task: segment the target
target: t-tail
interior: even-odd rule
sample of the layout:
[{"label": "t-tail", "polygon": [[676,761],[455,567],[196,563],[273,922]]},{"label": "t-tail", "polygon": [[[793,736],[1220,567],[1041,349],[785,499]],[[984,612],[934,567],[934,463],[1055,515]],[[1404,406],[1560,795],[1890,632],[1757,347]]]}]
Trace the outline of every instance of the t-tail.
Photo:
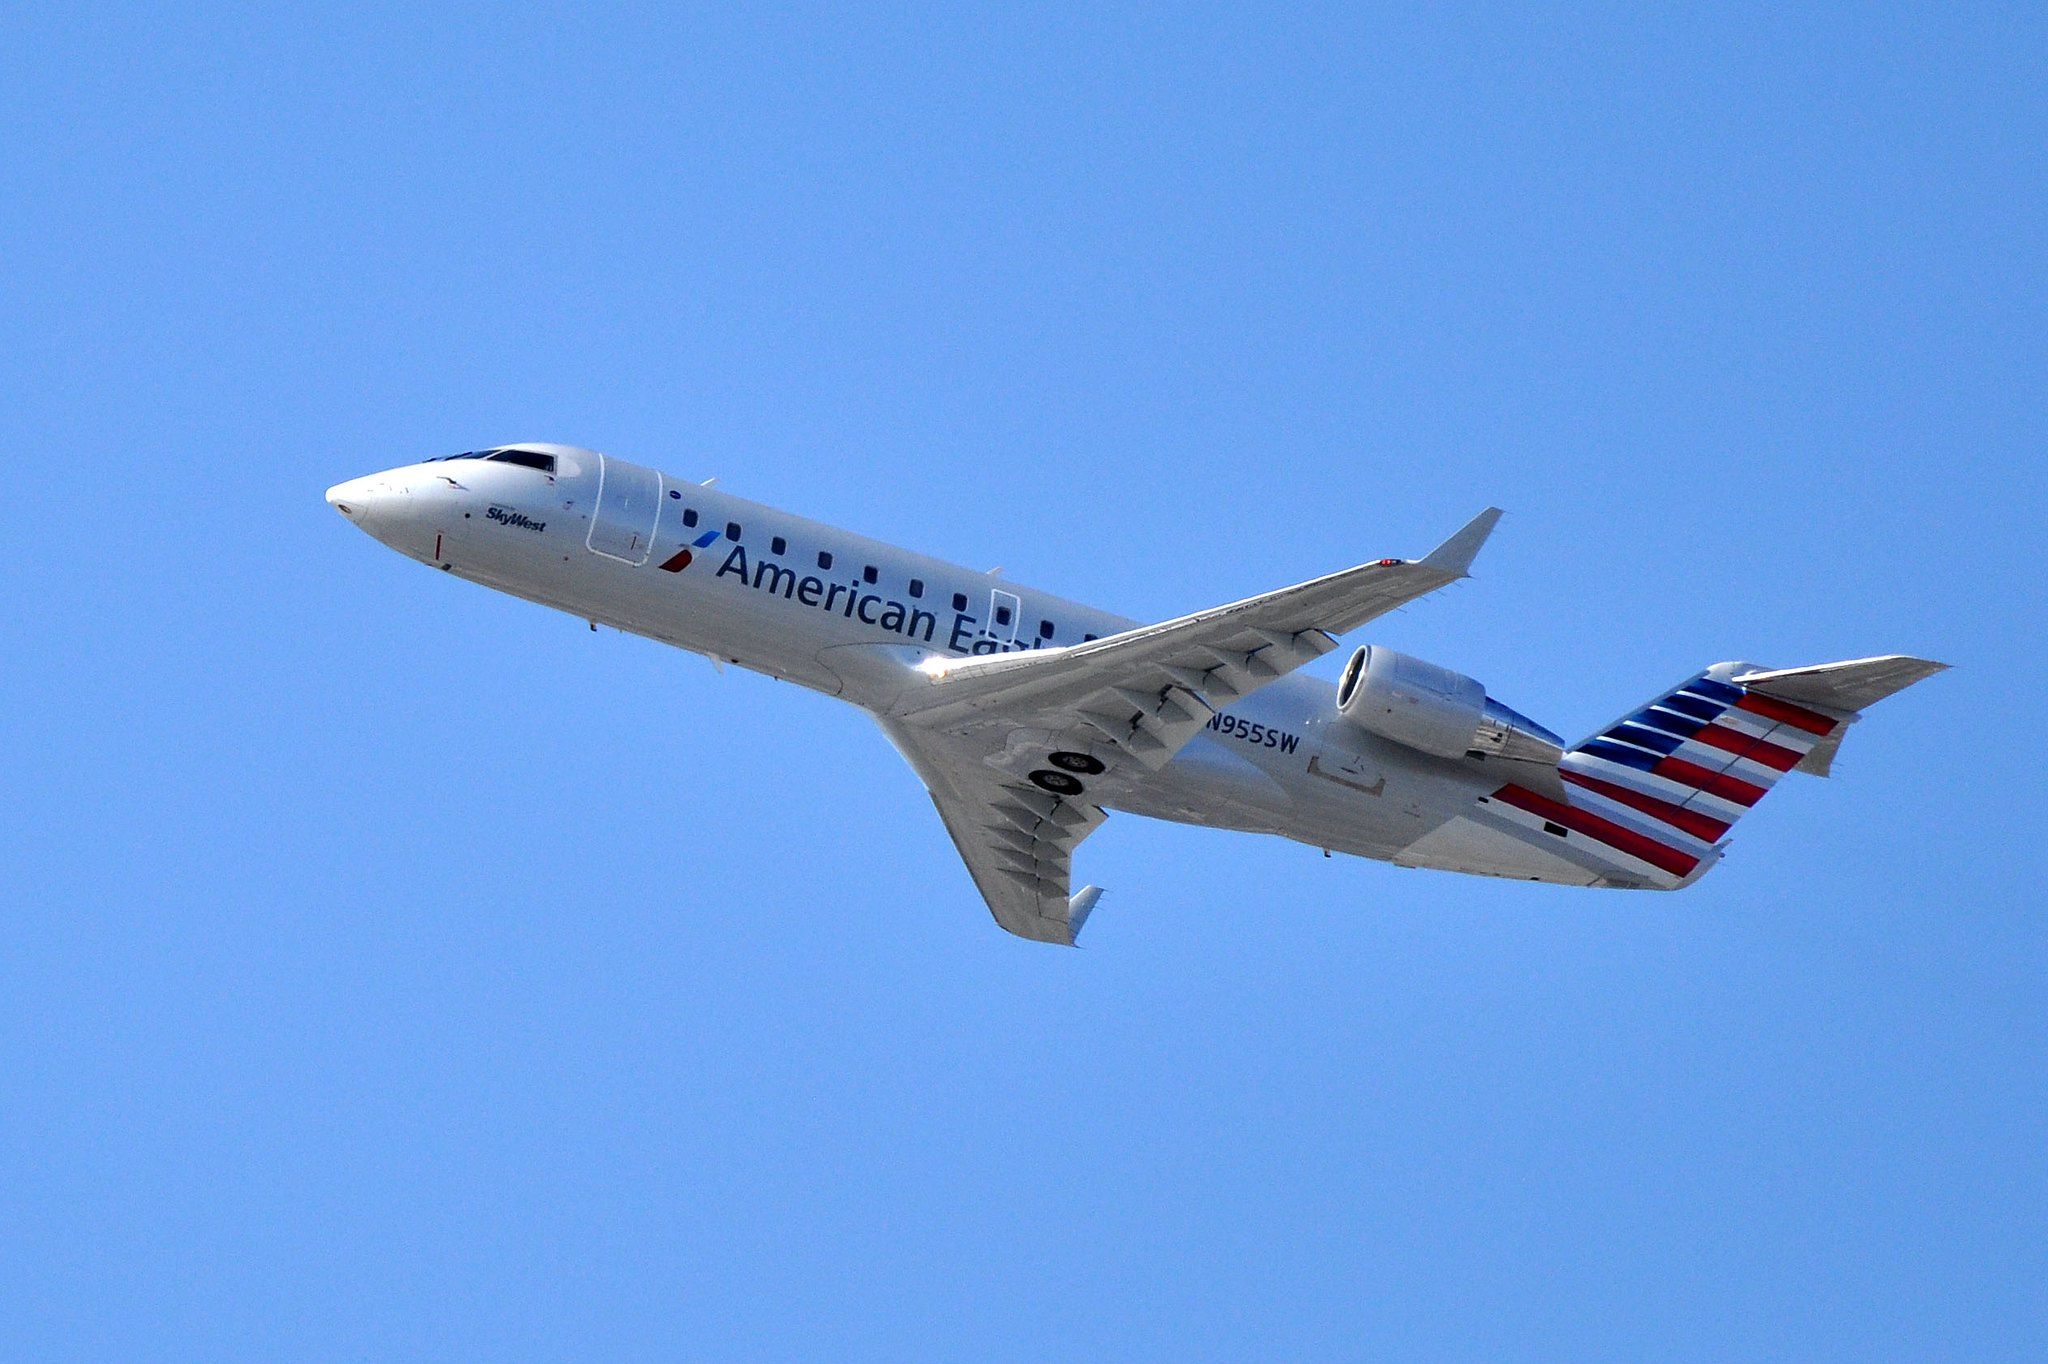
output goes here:
[{"label": "t-tail", "polygon": [[1566,753],[1556,769],[1561,782],[1545,792],[1528,783],[1508,782],[1484,801],[1488,813],[1529,850],[1539,879],[1633,888],[1677,889],[1690,884],[1719,860],[1731,828],[1790,771],[1827,776],[1849,725],[1869,706],[1947,667],[1927,660],[1895,655],[1778,670],[1742,663],[1719,663],[1607,727]]}]

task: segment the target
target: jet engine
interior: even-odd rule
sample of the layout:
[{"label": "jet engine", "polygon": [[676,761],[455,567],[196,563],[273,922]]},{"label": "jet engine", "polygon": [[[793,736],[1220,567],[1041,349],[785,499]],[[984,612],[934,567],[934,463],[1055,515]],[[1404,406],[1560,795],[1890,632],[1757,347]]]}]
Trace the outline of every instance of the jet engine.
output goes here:
[{"label": "jet engine", "polygon": [[1387,648],[1367,645],[1359,648],[1348,661],[1339,683],[1336,706],[1345,720],[1378,736],[1444,759],[1474,755],[1555,766],[1564,754],[1560,737],[1488,696],[1482,684],[1472,678]]}]

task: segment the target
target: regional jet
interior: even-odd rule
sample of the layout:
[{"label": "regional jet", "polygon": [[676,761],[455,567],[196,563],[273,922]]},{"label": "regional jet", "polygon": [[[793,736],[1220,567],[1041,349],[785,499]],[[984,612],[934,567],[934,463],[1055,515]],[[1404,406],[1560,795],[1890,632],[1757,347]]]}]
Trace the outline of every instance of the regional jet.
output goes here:
[{"label": "regional jet", "polygon": [[338,484],[325,497],[342,516],[385,545],[440,570],[569,613],[823,692],[868,711],[922,782],[997,924],[1026,939],[1072,945],[1102,891],[1070,886],[1071,857],[1112,811],[1272,836],[1403,866],[1586,887],[1670,890],[1689,886],[1721,859],[1731,827],[1789,771],[1827,776],[1846,731],[1867,707],[1946,666],[1901,654],[1781,669],[1724,661],[1694,674],[1575,745],[1496,699],[1476,679],[1372,643],[1355,648],[1335,684],[1297,671],[1379,616],[1462,578],[1501,514],[1489,508],[1422,558],[1380,558],[1299,584],[1157,623],[1140,623],[586,449],[523,442],[434,459]]}]

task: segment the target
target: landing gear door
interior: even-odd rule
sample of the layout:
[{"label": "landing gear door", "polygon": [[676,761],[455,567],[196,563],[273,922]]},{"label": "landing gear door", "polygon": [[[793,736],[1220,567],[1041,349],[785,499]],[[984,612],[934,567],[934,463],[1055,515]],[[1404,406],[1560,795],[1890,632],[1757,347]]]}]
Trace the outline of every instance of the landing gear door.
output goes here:
[{"label": "landing gear door", "polygon": [[1014,642],[1020,622],[1021,603],[1017,595],[998,589],[992,589],[990,595],[989,614],[984,633],[1002,648]]},{"label": "landing gear door", "polygon": [[600,455],[598,496],[586,542],[589,551],[633,565],[645,564],[651,551],[662,500],[661,476],[654,470]]}]

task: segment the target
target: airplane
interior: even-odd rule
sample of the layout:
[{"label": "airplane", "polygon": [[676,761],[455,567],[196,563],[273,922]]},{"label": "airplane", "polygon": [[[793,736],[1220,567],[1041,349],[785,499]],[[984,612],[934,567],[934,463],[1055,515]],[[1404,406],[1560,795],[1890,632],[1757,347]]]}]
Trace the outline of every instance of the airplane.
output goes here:
[{"label": "airplane", "polygon": [[1730,828],[1789,771],[1827,776],[1846,731],[1867,707],[1947,666],[1900,654],[1781,669],[1728,661],[1702,669],[1575,745],[1491,696],[1478,680],[1373,643],[1355,648],[1335,684],[1296,671],[1378,616],[1463,578],[1502,513],[1490,507],[1420,559],[1386,558],[1160,623],[1141,623],[572,445],[517,443],[432,459],[334,485],[325,500],[358,528],[406,556],[490,588],[841,698],[868,712],[921,780],[996,923],[1024,939],[1072,946],[1103,892],[1070,886],[1071,857],[1112,811],[1277,837],[1403,866],[1586,887],[1673,890],[1690,886],[1722,858]]}]

